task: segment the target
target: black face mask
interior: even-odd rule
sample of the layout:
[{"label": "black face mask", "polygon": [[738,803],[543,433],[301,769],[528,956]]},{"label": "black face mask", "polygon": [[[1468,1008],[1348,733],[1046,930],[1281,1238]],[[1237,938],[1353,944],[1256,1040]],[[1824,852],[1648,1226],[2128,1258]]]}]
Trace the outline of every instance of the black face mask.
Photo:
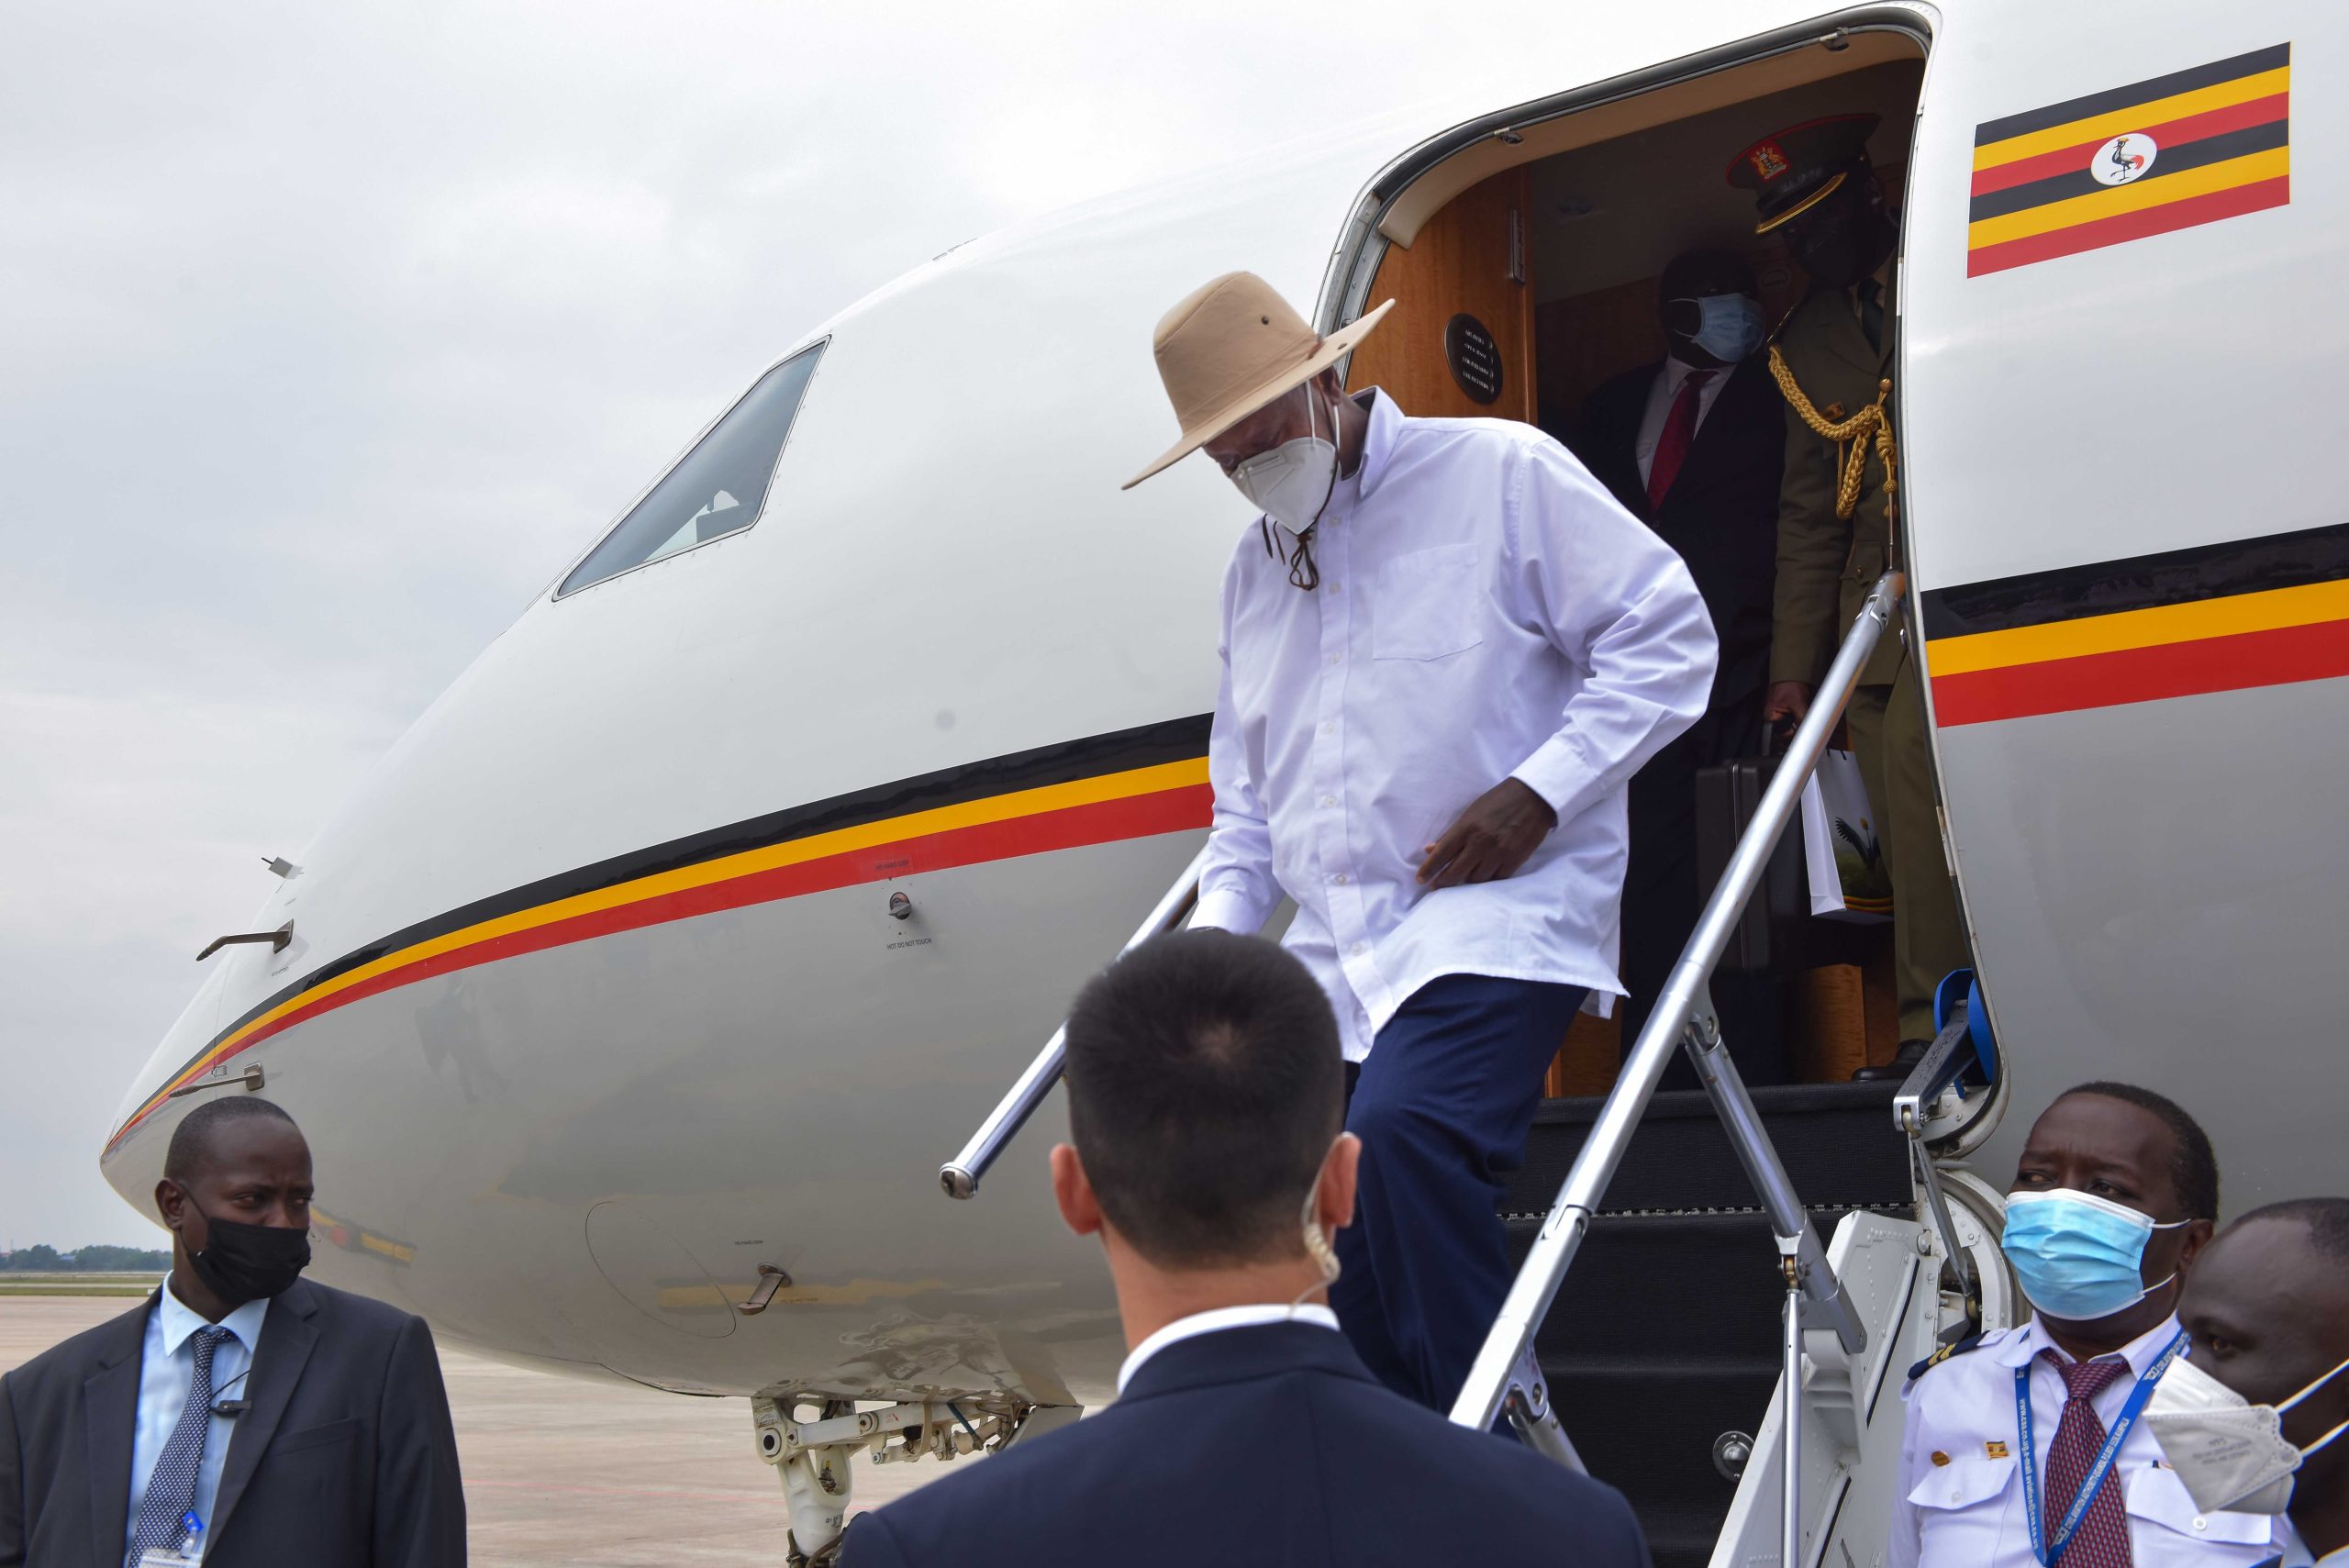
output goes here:
[{"label": "black face mask", "polygon": [[213,1294],[234,1306],[277,1296],[294,1283],[312,1259],[306,1230],[223,1220],[206,1215],[188,1194],[189,1206],[206,1220],[207,1244],[202,1251],[192,1253],[190,1261],[199,1279]]},{"label": "black face mask", "polygon": [[1834,288],[1849,287],[1875,272],[1891,252],[1897,241],[1897,227],[1889,213],[1863,187],[1848,180],[1843,187],[1800,218],[1789,239],[1797,259],[1815,282]]}]

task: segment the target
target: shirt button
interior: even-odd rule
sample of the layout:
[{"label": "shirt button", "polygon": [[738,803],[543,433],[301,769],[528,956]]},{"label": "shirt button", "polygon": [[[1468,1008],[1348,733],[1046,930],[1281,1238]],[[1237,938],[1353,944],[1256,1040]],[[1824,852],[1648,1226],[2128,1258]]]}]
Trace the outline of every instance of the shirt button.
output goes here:
[{"label": "shirt button", "polygon": [[1334,875],[1331,879],[1333,883],[1339,885],[1345,885],[1349,884],[1350,879],[1347,873],[1341,873]]},{"label": "shirt button", "polygon": [[2207,1529],[2207,1518],[2197,1517],[2192,1521],[2192,1528],[2198,1530]]},{"label": "shirt button", "polygon": [[1334,667],[1341,663],[1341,655],[1332,652],[1328,658],[1328,664]]},{"label": "shirt button", "polygon": [[1322,734],[1327,735],[1333,734],[1336,728],[1334,721],[1325,721],[1320,728]]},{"label": "shirt button", "polygon": [[1321,798],[1320,804],[1323,808],[1334,808],[1337,804],[1336,797],[1332,795],[1326,795]]},{"label": "shirt button", "polygon": [[1330,593],[1335,595],[1342,592],[1342,587],[1340,583],[1332,582],[1327,584]]},{"label": "shirt button", "polygon": [[1367,944],[1358,941],[1351,945],[1350,953],[1353,956],[1362,956],[1367,950]]}]

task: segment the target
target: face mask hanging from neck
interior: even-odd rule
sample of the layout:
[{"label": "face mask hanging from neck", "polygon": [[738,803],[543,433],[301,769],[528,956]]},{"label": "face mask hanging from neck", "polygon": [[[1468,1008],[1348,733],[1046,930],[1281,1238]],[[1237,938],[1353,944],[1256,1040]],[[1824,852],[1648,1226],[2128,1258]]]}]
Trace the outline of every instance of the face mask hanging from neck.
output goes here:
[{"label": "face mask hanging from neck", "polygon": [[[1298,389],[1306,397],[1308,433],[1237,463],[1229,475],[1236,487],[1272,521],[1297,537],[1296,550],[1289,557],[1292,584],[1308,589],[1318,584],[1318,572],[1311,562],[1309,536],[1334,491],[1338,459],[1338,446],[1319,435],[1315,413],[1321,401],[1309,383]],[[1268,530],[1266,539],[1268,550],[1272,544]]]},{"label": "face mask hanging from neck", "polygon": [[2304,1450],[2281,1435],[2282,1416],[2349,1367],[2346,1361],[2277,1405],[2254,1405],[2188,1360],[2173,1365],[2155,1390],[2143,1418],[2198,1509],[2279,1515],[2290,1506],[2297,1471],[2305,1460],[2339,1438],[2349,1423],[2337,1426]]},{"label": "face mask hanging from neck", "polygon": [[2148,1288],[2142,1281],[2143,1256],[2154,1230],[2180,1228],[2191,1221],[2157,1223],[2148,1215],[2092,1195],[2066,1189],[2009,1193],[2001,1247],[2034,1308],[2051,1317],[2071,1322],[2090,1322],[2126,1310],[2175,1278],[2174,1274]]}]

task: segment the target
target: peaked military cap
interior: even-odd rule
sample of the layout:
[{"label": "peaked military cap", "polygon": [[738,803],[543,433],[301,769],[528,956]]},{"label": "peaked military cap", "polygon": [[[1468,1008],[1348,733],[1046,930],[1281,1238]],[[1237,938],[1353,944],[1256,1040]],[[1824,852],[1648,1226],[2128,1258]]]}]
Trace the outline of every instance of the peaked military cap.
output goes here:
[{"label": "peaked military cap", "polygon": [[1728,168],[1726,178],[1733,187],[1757,191],[1757,233],[1766,233],[1802,213],[1840,187],[1850,174],[1865,163],[1865,143],[1879,123],[1879,115],[1865,113],[1826,117],[1803,122],[1764,137],[1740,153]]}]

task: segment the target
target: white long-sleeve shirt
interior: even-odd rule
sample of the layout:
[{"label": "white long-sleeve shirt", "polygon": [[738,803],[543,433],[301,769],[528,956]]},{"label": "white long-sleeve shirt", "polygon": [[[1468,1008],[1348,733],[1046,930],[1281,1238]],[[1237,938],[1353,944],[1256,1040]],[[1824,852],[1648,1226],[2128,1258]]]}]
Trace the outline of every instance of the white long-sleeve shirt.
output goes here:
[{"label": "white long-sleeve shirt", "polygon": [[[1298,907],[1284,944],[1311,969],[1332,1000],[1347,1059],[1365,1058],[1377,1032],[1416,989],[1448,973],[1468,973],[1586,986],[1602,1015],[1621,992],[1615,969],[1626,841],[1624,784],[1638,767],[1704,711],[1716,660],[1715,632],[1679,557],[1622,508],[1566,450],[1531,426],[1495,419],[1410,419],[1375,390],[1358,469],[1341,482],[1312,538],[1321,586],[1300,591],[1252,522],[1238,543],[1222,584],[1222,684],[1210,741],[1214,822],[1196,925],[1255,932],[1286,895]],[[1554,807],[1559,824],[1513,878],[1430,892],[1415,880],[1423,852],[1475,798],[1514,775]]]}]

